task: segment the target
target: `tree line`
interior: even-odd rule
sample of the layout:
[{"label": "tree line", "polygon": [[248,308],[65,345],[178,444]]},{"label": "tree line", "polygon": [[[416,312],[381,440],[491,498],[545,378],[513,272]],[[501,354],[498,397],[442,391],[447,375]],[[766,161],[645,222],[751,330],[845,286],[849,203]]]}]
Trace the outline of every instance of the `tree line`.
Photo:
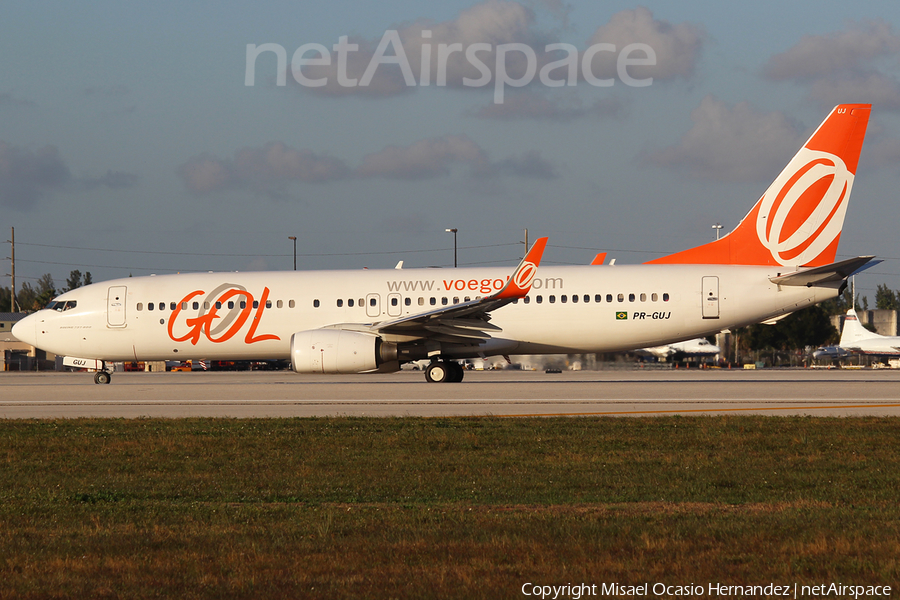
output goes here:
[{"label": "tree line", "polygon": [[[52,299],[62,293],[92,283],[92,276],[90,272],[81,273],[78,269],[71,271],[66,281],[65,287],[57,288],[52,276],[48,273],[43,275],[38,279],[37,284],[33,285],[26,280],[16,292],[17,311],[30,312],[35,311],[47,306]],[[11,307],[11,287],[0,287],[0,312],[18,312]]]}]

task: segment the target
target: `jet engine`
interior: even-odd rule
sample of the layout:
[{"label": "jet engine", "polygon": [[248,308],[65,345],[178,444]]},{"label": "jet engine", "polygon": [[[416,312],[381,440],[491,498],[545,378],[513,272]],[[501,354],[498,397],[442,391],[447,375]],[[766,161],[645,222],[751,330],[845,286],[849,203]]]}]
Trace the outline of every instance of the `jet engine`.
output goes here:
[{"label": "jet engine", "polygon": [[391,372],[399,370],[396,345],[384,341],[377,335],[361,332],[337,329],[315,329],[295,333],[291,338],[291,367],[296,373],[351,374],[380,371]]}]

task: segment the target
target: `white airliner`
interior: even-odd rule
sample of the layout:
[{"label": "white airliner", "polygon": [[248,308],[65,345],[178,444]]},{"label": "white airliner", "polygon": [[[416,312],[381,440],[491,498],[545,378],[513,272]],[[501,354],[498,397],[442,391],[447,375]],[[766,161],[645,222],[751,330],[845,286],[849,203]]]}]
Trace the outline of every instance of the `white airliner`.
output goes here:
[{"label": "white airliner", "polygon": [[665,359],[672,358],[678,360],[684,357],[710,357],[720,353],[720,348],[704,338],[694,338],[694,339],[635,350],[635,354],[647,356],[647,355]]},{"label": "white airliner", "polygon": [[846,315],[839,343],[839,347],[846,351],[870,355],[887,356],[900,356],[900,336],[885,336],[869,331],[859,322],[858,317],[854,309],[850,309]]},{"label": "white airliner", "polygon": [[61,294],[47,307],[19,321],[13,331],[18,339],[66,358],[64,363],[96,369],[95,382],[109,383],[109,361],[208,359],[288,359],[298,373],[353,373],[397,371],[403,362],[431,359],[425,375],[428,382],[461,381],[464,372],[455,360],[514,354],[585,353],[630,350],[715,334],[721,330],[771,320],[838,295],[846,284],[846,278],[873,258],[869,256],[834,262],[871,105],[837,105],[734,231],[716,241],[638,265],[601,265],[538,267],[547,238],[537,241],[515,271],[491,268],[185,274],[131,278],[96,283]]}]

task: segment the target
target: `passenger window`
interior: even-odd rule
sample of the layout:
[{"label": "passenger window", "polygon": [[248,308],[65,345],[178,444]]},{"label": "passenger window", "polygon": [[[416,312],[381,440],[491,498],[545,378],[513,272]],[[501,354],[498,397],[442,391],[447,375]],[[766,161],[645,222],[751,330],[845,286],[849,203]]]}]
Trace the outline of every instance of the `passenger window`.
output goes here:
[{"label": "passenger window", "polygon": [[177,307],[177,303],[173,302],[171,302],[170,305],[170,310],[174,311]]},{"label": "passenger window", "polygon": [[342,307],[343,305],[343,300],[341,299],[337,299],[336,303],[337,307]]},{"label": "passenger window", "polygon": [[590,301],[590,297],[587,293],[583,296],[583,300],[585,303],[589,303]]},{"label": "passenger window", "polygon": [[556,302],[556,298],[555,295],[550,295],[549,297],[549,301],[550,303],[554,303]]},{"label": "passenger window", "polygon": [[453,300],[453,304],[459,304],[459,299],[458,297],[454,297]]},{"label": "passenger window", "polygon": [[618,302],[624,302],[624,295],[620,293],[620,294],[617,295],[617,298]]},{"label": "passenger window", "polygon": [[602,295],[598,294],[596,294],[595,297],[595,302],[597,303],[601,303],[602,301]]},{"label": "passenger window", "polygon": [[418,300],[418,304],[419,306],[423,306],[425,303],[425,301],[424,297],[419,297]]},{"label": "passenger window", "polygon": [[200,305],[199,306],[199,302],[196,302],[196,301],[192,303],[192,306],[193,310],[198,310]]},{"label": "passenger window", "polygon": [[646,293],[642,293],[640,296],[640,301],[642,302],[646,302],[647,298],[647,297]]},{"label": "passenger window", "polygon": [[607,294],[606,297],[606,302],[610,303],[613,302],[613,298],[612,294]]},{"label": "passenger window", "polygon": [[537,295],[535,299],[538,304],[542,303],[543,298],[542,297],[541,295]]},{"label": "passenger window", "polygon": [[524,304],[530,304],[530,296],[525,296],[524,299]]},{"label": "passenger window", "polygon": [[629,296],[629,302],[634,302],[636,297],[634,293],[630,293]]},{"label": "passenger window", "polygon": [[405,306],[411,306],[411,298],[407,297],[405,299],[404,297],[404,302]]},{"label": "passenger window", "polygon": [[664,293],[663,296],[663,300],[664,302],[668,302],[669,300],[669,295],[668,293]]},{"label": "passenger window", "polygon": [[295,306],[295,301],[292,299],[290,299],[288,304],[289,308],[294,308]]},{"label": "passenger window", "polygon": [[271,300],[267,300],[265,306],[268,309],[272,308],[272,304]]},{"label": "passenger window", "polygon": [[354,307],[354,299],[348,299],[348,307]]},{"label": "passenger window", "polygon": [[441,301],[442,305],[446,305],[445,306],[448,304],[448,300],[447,297],[442,297]]},{"label": "passenger window", "polygon": [[220,301],[216,301],[215,303],[215,307],[217,310],[222,308],[222,305]]},{"label": "passenger window", "polygon": [[369,303],[371,307],[375,307],[377,303],[377,302],[376,298],[371,298]]},{"label": "passenger window", "polygon": [[141,303],[137,303],[136,307],[137,311],[142,311],[143,307],[143,304]]},{"label": "passenger window", "polygon": [[436,305],[436,299],[435,297],[431,297],[429,301],[431,306]]},{"label": "passenger window", "polygon": [[181,305],[181,310],[187,310],[188,306],[188,303],[186,302],[182,302]]},{"label": "passenger window", "polygon": [[208,302],[204,302],[203,305],[204,309],[208,310],[210,307],[210,303]]},{"label": "passenger window", "polygon": [[577,303],[579,301],[579,297],[577,295],[573,295],[572,297],[572,301],[573,303]]},{"label": "passenger window", "polygon": [[[317,308],[320,306],[320,302],[319,299],[314,299],[313,304],[314,307]],[[269,304],[267,301],[267,305]]]},{"label": "passenger window", "polygon": [[391,298],[391,305],[394,306],[398,306],[398,300],[395,296],[394,298]]},{"label": "passenger window", "polygon": [[246,307],[246,301],[240,301],[239,305],[241,309],[245,309]]},{"label": "passenger window", "polygon": [[[567,301],[567,295],[561,295],[561,297],[560,299],[562,303],[566,303]],[[577,302],[577,298],[575,301]]]},{"label": "passenger window", "polygon": [[653,293],[651,296],[651,297],[652,302],[657,302],[658,300],[658,295],[657,293]]},{"label": "passenger window", "polygon": [[154,309],[154,303],[150,302],[152,303],[148,303],[148,311],[153,311]]},{"label": "passenger window", "polygon": [[278,300],[276,304],[277,308],[281,309],[282,307],[283,309],[283,300]]},{"label": "passenger window", "polygon": [[252,304],[252,306],[255,310],[256,309],[259,307],[259,301],[255,300],[254,300]]}]

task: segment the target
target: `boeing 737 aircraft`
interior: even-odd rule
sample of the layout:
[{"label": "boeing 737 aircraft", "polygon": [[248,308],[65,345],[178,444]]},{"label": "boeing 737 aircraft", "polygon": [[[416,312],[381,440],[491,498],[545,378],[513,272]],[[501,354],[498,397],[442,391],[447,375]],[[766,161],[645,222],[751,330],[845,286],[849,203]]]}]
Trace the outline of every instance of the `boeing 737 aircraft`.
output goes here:
[{"label": "boeing 737 aircraft", "polygon": [[839,343],[839,347],[846,351],[870,355],[883,356],[900,356],[900,336],[884,336],[867,330],[859,321],[855,310],[850,309],[846,315]]},{"label": "boeing 737 aircraft", "polygon": [[61,294],[47,307],[19,321],[12,332],[18,339],[66,358],[64,364],[94,368],[97,383],[108,383],[110,361],[205,359],[289,359],[296,373],[356,373],[397,371],[403,362],[431,359],[425,375],[428,382],[461,381],[464,372],[455,360],[513,354],[586,353],[630,350],[715,334],[721,330],[772,320],[840,294],[848,276],[873,259],[870,255],[834,263],[871,106],[852,103],[836,107],[733,231],[716,241],[638,265],[539,266],[547,238],[540,239],[513,272],[495,268],[423,269],[185,274],[131,278],[93,284]]}]

